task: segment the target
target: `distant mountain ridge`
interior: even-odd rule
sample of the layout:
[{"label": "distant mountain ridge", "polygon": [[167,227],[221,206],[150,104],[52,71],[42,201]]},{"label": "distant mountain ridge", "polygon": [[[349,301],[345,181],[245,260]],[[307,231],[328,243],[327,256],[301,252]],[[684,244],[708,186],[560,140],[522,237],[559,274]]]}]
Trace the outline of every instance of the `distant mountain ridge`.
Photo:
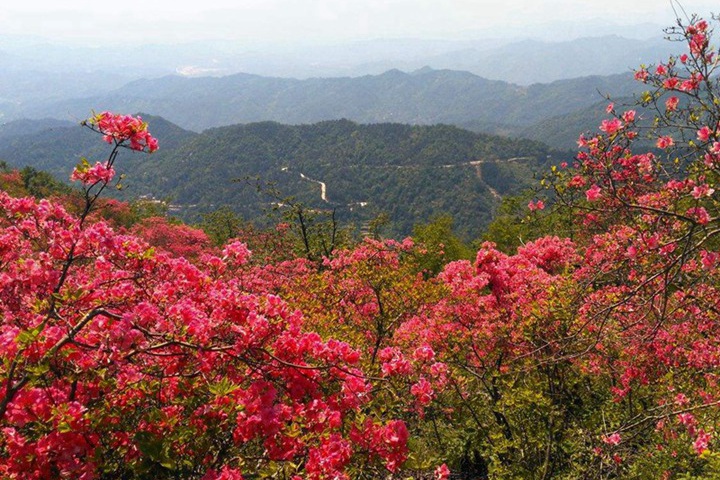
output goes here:
[{"label": "distant mountain ridge", "polygon": [[358,77],[291,79],[242,74],[223,77],[197,77],[168,76],[154,79],[133,81],[106,95],[67,100],[26,109],[24,113],[29,117],[84,118],[90,105],[99,110],[130,111],[146,111],[164,117],[186,129],[197,131],[220,126],[261,121],[275,121],[287,124],[299,124],[344,118],[361,123],[397,122],[424,125],[442,123],[474,128],[480,124],[485,131],[496,132],[506,130],[521,131],[538,122],[584,109],[601,101],[604,93],[623,98],[642,91],[643,85],[633,80],[630,74],[585,77],[523,87],[505,82],[489,80],[467,72],[425,68],[408,73],[395,69],[379,75]]},{"label": "distant mountain ridge", "polygon": [[466,70],[483,77],[526,86],[536,83],[548,83],[559,80],[597,75],[601,76],[626,73],[642,64],[656,63],[665,59],[675,52],[673,43],[662,40],[661,37],[643,40],[623,38],[617,35],[608,35],[600,37],[587,37],[565,41],[550,41],[524,40],[489,49],[474,47],[440,54],[425,59],[428,65],[440,69]]},{"label": "distant mountain ridge", "polygon": [[[661,28],[648,25],[626,26],[597,22],[588,27],[571,24],[527,30],[511,38],[499,31],[468,32],[453,39],[375,39],[324,45],[253,45],[227,41],[207,41],[173,45],[125,45],[113,47],[67,46],[36,38],[17,38],[0,35],[0,123],[25,118],[53,118],[76,121],[86,116],[90,108],[124,111],[147,111],[162,116],[189,130],[199,131],[217,126],[263,121],[297,124],[344,118],[363,123],[396,122],[419,124],[446,123],[489,133],[534,136],[531,127],[553,118],[570,117],[601,101],[603,94],[626,98],[644,88],[630,79],[630,69],[665,60],[677,46],[662,39]],[[552,136],[559,140],[571,137],[569,132]],[[554,146],[569,147],[567,140]]]},{"label": "distant mountain ridge", "polygon": [[32,135],[57,128],[66,128],[76,126],[73,122],[50,118],[44,118],[42,119],[22,119],[0,124],[0,141],[19,136]]}]

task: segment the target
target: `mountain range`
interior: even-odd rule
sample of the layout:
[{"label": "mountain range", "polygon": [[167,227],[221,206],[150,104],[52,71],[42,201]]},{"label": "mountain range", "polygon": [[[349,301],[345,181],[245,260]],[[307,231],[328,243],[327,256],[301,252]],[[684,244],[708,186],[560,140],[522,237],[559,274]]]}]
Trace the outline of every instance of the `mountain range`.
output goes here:
[{"label": "mountain range", "polygon": [[[533,137],[533,126],[554,117],[561,117],[599,104],[609,94],[616,98],[627,98],[642,91],[644,86],[634,81],[629,74],[585,77],[525,87],[500,81],[489,80],[467,72],[426,68],[409,73],[393,70],[373,76],[334,78],[316,78],[301,80],[243,74],[221,77],[206,77],[194,78],[171,76],[133,81],[107,94],[45,103],[23,110],[26,118],[61,118],[78,120],[87,116],[90,108],[123,112],[144,111],[161,116],[186,129],[199,132],[208,128],[243,123],[274,121],[286,124],[303,124],[328,120],[347,119],[362,123],[450,124],[486,133]],[[561,140],[551,145],[557,148],[571,148],[567,136],[560,135]],[[577,138],[577,124],[565,125],[572,130],[572,138]],[[598,122],[602,114],[602,108],[598,106]]]},{"label": "mountain range", "polygon": [[[248,219],[260,220],[264,211],[283,203],[281,196],[292,196],[315,210],[335,209],[343,219],[361,225],[381,213],[389,213],[397,235],[409,233],[413,225],[442,212],[455,216],[460,235],[475,239],[490,220],[501,198],[533,185],[533,176],[549,164],[571,159],[578,133],[598,127],[608,99],[628,106],[645,87],[632,79],[630,68],[665,58],[675,47],[668,42],[610,35],[590,38],[451,40],[382,40],[298,49],[256,50],[218,41],[180,45],[151,45],[117,49],[50,45],[32,40],[17,41],[0,36],[0,138],[0,159],[17,166],[29,165],[65,178],[81,157],[99,161],[107,151],[92,133],[75,125],[93,110],[144,113],[163,149],[150,159],[123,151],[118,171],[128,174],[119,197],[169,199],[183,218],[196,219],[202,214],[226,204]],[[251,186],[256,181],[279,192],[274,199]]]},{"label": "mountain range", "polygon": [[[642,63],[660,62],[676,49],[674,43],[661,40],[658,27],[593,25],[594,36],[581,36],[571,24],[560,28],[525,32],[528,37],[507,38],[494,31],[468,33],[463,39],[379,39],[323,45],[265,45],[227,41],[207,41],[173,45],[70,46],[30,37],[0,36],[0,123],[25,118],[52,118],[77,121],[87,116],[90,110],[146,111],[164,117],[184,128],[196,131],[229,124],[263,121],[297,124],[344,118],[363,123],[394,122],[421,124],[446,123],[477,131],[535,138],[533,125],[581,111],[602,101],[605,94],[625,98],[643,89],[630,80],[630,70]],[[568,148],[567,138],[576,137],[576,132],[553,135],[559,141],[552,146]]]}]

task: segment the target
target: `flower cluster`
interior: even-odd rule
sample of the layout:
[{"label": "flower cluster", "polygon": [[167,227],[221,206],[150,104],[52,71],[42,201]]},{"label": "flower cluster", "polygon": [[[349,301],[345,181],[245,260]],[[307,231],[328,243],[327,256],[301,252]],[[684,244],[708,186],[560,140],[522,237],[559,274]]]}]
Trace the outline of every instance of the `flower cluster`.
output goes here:
[{"label": "flower cluster", "polygon": [[98,162],[92,167],[86,162],[81,162],[73,171],[70,177],[71,181],[79,181],[86,185],[92,185],[100,183],[108,184],[111,181],[115,174],[115,170],[105,163]]},{"label": "flower cluster", "polygon": [[130,115],[115,114],[110,112],[105,111],[90,118],[86,123],[104,135],[104,139],[107,143],[124,144],[129,141],[129,148],[140,151],[155,152],[158,148],[158,141],[147,131],[147,123],[143,121],[140,116],[134,117]]}]

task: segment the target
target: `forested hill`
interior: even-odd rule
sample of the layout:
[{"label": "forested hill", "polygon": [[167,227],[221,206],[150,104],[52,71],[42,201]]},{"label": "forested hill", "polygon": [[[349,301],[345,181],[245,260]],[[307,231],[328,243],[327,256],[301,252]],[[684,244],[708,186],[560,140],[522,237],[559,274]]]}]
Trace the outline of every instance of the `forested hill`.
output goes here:
[{"label": "forested hill", "polygon": [[[361,225],[383,212],[389,214],[396,235],[408,234],[414,224],[427,221],[436,214],[449,213],[455,218],[459,233],[468,238],[476,237],[489,221],[502,196],[515,193],[535,183],[532,175],[552,160],[555,164],[570,157],[552,151],[542,143],[480,134],[447,125],[417,126],[390,123],[363,125],[346,120],[327,121],[308,125],[285,125],[269,122],[214,128],[199,134],[188,132],[160,118],[146,116],[152,130],[159,138],[161,149],[149,158],[123,151],[117,163],[118,172],[126,174],[124,196],[150,195],[156,198],[170,198],[185,218],[228,205],[247,219],[261,219],[273,203],[282,203],[281,196],[292,195],[312,208],[336,209],[340,217]],[[0,143],[0,158],[15,166],[29,165],[47,170],[65,179],[81,154],[94,161],[96,153],[90,145],[98,142],[91,131],[78,127],[58,128],[30,135],[19,135]],[[259,178],[263,183],[273,182],[281,195],[274,198],[258,191],[250,182],[232,181],[246,177]]]},{"label": "forested hill", "polygon": [[40,107],[29,107],[23,111],[26,116],[68,118],[68,114],[83,119],[89,104],[100,110],[125,111],[144,111],[159,115],[185,128],[196,131],[224,125],[262,121],[276,121],[289,124],[298,124],[345,118],[362,123],[395,122],[418,124],[446,123],[461,126],[480,126],[487,131],[499,131],[504,128],[523,129],[548,118],[571,113],[597,103],[608,93],[617,98],[641,91],[643,85],[633,81],[630,74],[586,77],[527,86],[485,79],[469,72],[424,68],[410,73],[391,70],[379,75],[349,78],[314,78],[301,80],[242,74],[220,77],[191,78],[176,76],[134,81],[117,90],[101,96],[44,104]]}]

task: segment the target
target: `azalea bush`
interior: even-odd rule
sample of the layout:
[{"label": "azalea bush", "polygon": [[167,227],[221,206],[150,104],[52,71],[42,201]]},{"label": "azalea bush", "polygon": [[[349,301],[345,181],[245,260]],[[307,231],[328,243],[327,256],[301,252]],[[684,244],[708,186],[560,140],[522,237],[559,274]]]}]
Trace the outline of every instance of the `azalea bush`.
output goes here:
[{"label": "azalea bush", "polygon": [[[304,471],[308,478],[339,478],[354,460],[369,469],[396,470],[406,457],[407,430],[401,421],[369,418],[360,412],[371,398],[368,380],[356,366],[360,353],[343,341],[326,340],[303,328],[304,316],[273,294],[252,294],[243,287],[243,268],[251,254],[244,244],[232,241],[219,251],[195,259],[195,263],[154,248],[137,237],[117,232],[92,216],[100,194],[113,180],[115,155],[122,146],[152,152],[158,145],[139,118],[102,113],[86,123],[113,146],[106,162],[81,162],[71,176],[82,183],[85,204],[79,216],[70,215],[58,204],[0,193],[0,259],[1,356],[0,421],[2,437],[0,473],[9,478],[240,478],[240,472],[290,476]],[[359,438],[375,438],[371,445]]]},{"label": "azalea bush", "polygon": [[[688,24],[681,22],[667,33],[687,45],[687,51],[658,65],[637,70],[634,77],[650,87],[641,97],[641,106],[655,114],[650,130],[639,128],[639,114],[633,109],[619,109],[612,104],[607,107],[609,118],[601,123],[599,135],[581,136],[576,165],[556,170],[551,183],[559,203],[574,211],[582,227],[583,260],[573,274],[579,301],[574,309],[576,327],[561,341],[564,356],[586,371],[605,381],[612,402],[603,406],[604,426],[610,433],[596,450],[604,472],[652,472],[653,476],[672,477],[680,473],[716,468],[712,448],[717,426],[718,389],[714,371],[720,351],[717,310],[718,293],[718,199],[715,188],[718,177],[720,104],[718,100],[717,51],[711,44],[711,23],[694,16]],[[640,137],[651,137],[658,150],[651,152],[634,152],[632,146]]]},{"label": "azalea bush", "polygon": [[[720,88],[711,22],[694,17],[670,31],[688,50],[656,66],[640,68],[634,76],[649,86],[638,109],[609,105],[597,132],[580,136],[576,162],[555,166],[543,182],[550,196],[530,200],[528,212],[538,225],[546,214],[573,237],[546,236],[547,227],[522,229],[528,239],[513,251],[506,235],[500,248],[491,241],[481,244],[474,259],[440,263],[437,250],[411,240],[370,240],[326,249],[323,255],[294,254],[289,224],[262,233],[236,223],[238,238],[214,236],[156,217],[132,224],[127,208],[100,196],[115,180],[114,164],[120,147],[153,152],[158,146],[142,119],[104,112],[84,123],[110,144],[110,156],[103,162],[80,161],[71,178],[81,184],[81,196],[62,202],[30,198],[13,172],[2,173],[0,201],[0,475],[4,478],[430,478],[689,478],[711,478],[720,474],[717,440],[720,417],[720,204],[716,185],[720,174]],[[656,149],[637,152],[637,141],[650,136]],[[653,115],[650,129],[642,116]]]}]

